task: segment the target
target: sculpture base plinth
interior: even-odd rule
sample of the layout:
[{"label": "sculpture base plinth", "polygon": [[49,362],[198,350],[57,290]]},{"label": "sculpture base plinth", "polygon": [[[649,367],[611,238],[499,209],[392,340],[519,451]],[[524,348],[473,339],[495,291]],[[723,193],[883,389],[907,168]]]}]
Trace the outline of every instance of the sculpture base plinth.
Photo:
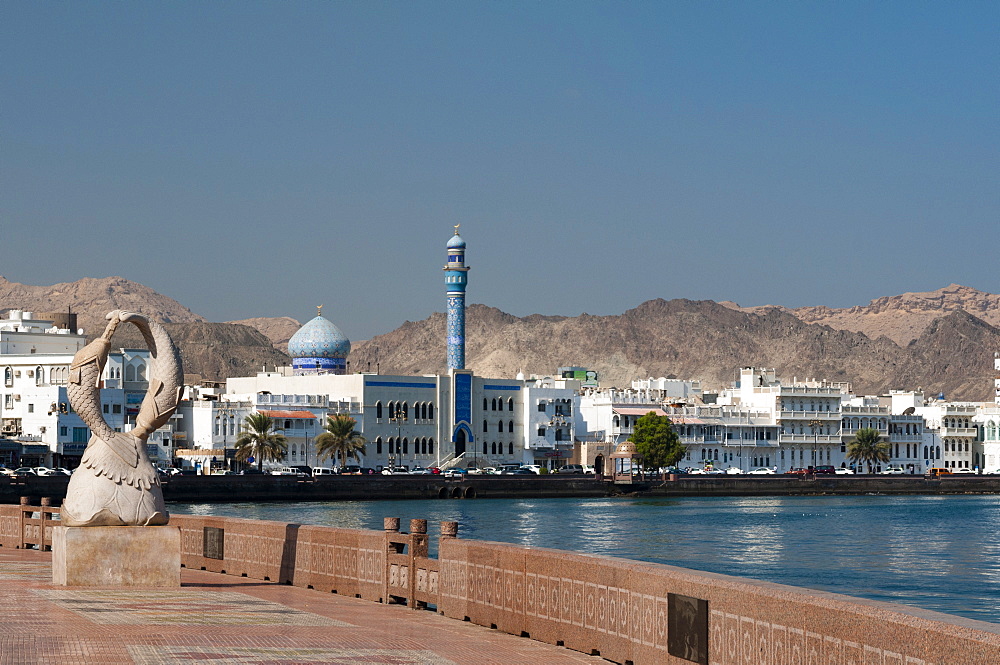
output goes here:
[{"label": "sculpture base plinth", "polygon": [[54,527],[52,538],[52,560],[53,584],[68,586],[171,587],[180,587],[180,528],[175,526],[137,527]]}]

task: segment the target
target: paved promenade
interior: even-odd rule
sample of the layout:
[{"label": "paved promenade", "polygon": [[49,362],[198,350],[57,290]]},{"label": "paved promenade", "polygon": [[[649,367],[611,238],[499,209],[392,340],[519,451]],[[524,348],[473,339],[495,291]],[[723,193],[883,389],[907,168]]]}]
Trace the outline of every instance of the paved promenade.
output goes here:
[{"label": "paved promenade", "polygon": [[538,665],[607,664],[606,660],[443,617],[433,612],[412,610],[311,590],[202,571],[182,570],[182,588],[165,590],[63,587],[51,584],[51,555],[43,552],[2,548],[0,552],[0,617],[0,664],[136,663],[141,665],[205,663],[218,664],[307,664],[312,663],[418,665]]}]

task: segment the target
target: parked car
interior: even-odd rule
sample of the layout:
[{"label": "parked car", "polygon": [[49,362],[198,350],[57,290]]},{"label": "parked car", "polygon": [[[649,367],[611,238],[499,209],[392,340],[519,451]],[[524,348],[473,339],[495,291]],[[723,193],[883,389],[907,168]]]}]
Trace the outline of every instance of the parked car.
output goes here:
[{"label": "parked car", "polygon": [[0,475],[12,477],[16,475],[15,470],[4,466],[5,467],[0,467]]},{"label": "parked car", "polygon": [[20,477],[37,476],[35,469],[31,467],[20,467],[14,470],[14,475]]},{"label": "parked car", "polygon": [[935,478],[943,476],[947,476],[952,475],[951,469],[934,467],[935,468],[929,468],[925,473],[925,477],[930,478]]},{"label": "parked car", "polygon": [[534,476],[535,475],[539,475],[525,467],[521,467],[521,468],[505,471],[501,474],[503,475]]},{"label": "parked car", "polygon": [[976,474],[976,471],[972,469],[964,468],[954,469],[953,474]]},{"label": "parked car", "polygon": [[[241,471],[239,475],[267,475],[262,471],[256,468],[248,468]],[[184,471],[178,471],[179,474],[184,474]]]},{"label": "parked car", "polygon": [[313,477],[322,476],[330,476],[337,475],[337,470],[330,467],[313,467],[311,474]]},{"label": "parked car", "polygon": [[384,468],[381,473],[384,475],[410,475],[410,471],[408,465],[398,465],[391,468]]},{"label": "parked car", "polygon": [[520,468],[528,469],[533,473],[537,475],[541,475],[541,466],[539,465],[529,464],[531,465],[522,465]]},{"label": "parked car", "polygon": [[285,476],[308,477],[308,475],[297,467],[279,467],[281,468],[272,469],[270,472],[271,475]]},{"label": "parked car", "polygon": [[759,467],[755,468],[748,472],[748,475],[775,475],[775,470],[771,468],[765,467]]},{"label": "parked car", "polygon": [[741,475],[744,473],[740,468],[736,467],[730,467],[725,470],[725,474],[730,475]]},{"label": "parked car", "polygon": [[476,467],[469,467],[465,470],[467,475],[485,475],[485,472],[483,470]]},{"label": "parked car", "polygon": [[856,473],[852,469],[844,467],[840,467],[835,470],[835,475],[853,475]]},{"label": "parked car", "polygon": [[340,467],[337,472],[340,475],[361,475],[361,469],[360,465],[348,464],[350,465],[344,465]]},{"label": "parked car", "polygon": [[54,469],[42,466],[34,467],[35,474],[39,476],[47,476],[62,475],[57,473]]},{"label": "parked car", "polygon": [[896,465],[890,465],[884,469],[881,473],[883,475],[903,475],[907,472],[902,466]]},{"label": "parked car", "polygon": [[836,471],[835,467],[831,465],[819,465],[813,468],[813,473],[817,475],[835,475]]},{"label": "parked car", "polygon": [[582,475],[584,471],[583,465],[577,464],[568,464],[563,466],[556,470],[556,474],[571,474]]},{"label": "parked car", "polygon": [[443,474],[444,477],[449,478],[464,478],[466,469],[456,467],[447,469]]},{"label": "parked car", "polygon": [[591,465],[583,465],[585,475],[595,475],[595,467]]},{"label": "parked car", "polygon": [[792,467],[787,473],[794,475],[812,475],[812,469],[803,467]]}]

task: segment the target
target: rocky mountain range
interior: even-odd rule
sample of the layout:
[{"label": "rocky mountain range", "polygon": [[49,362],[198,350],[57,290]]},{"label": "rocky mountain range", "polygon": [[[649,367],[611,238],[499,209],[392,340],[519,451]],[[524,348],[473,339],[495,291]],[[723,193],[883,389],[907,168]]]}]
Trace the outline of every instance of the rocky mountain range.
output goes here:
[{"label": "rocky mountain range", "polygon": [[[633,378],[661,376],[700,379],[706,389],[730,385],[740,366],[775,367],[782,378],[811,378],[850,382],[858,392],[871,394],[893,389],[923,388],[929,394],[944,392],[949,399],[980,400],[992,399],[993,353],[1000,349],[1000,296],[955,284],[936,291],[878,298],[867,305],[847,308],[759,306],[745,307],[729,302],[653,299],[619,315],[573,317],[536,315],[517,317],[484,305],[471,305],[467,312],[467,366],[483,376],[510,377],[517,373],[550,375],[560,366],[573,365],[598,370],[603,385],[627,386]],[[139,310],[165,323],[178,344],[190,379],[218,380],[259,371],[260,367],[287,364],[287,342],[300,324],[289,317],[264,317],[226,323],[210,323],[176,301],[129,280],[113,277],[46,286],[27,286],[0,279],[0,308],[53,312],[71,309],[78,314],[80,325],[93,335],[103,329],[103,314],[115,308]],[[423,321],[407,322],[394,331],[355,344],[349,360],[351,371],[415,374],[441,372],[445,369],[445,314],[436,312]],[[127,330],[115,338],[115,345],[139,346],[142,340]]]}]

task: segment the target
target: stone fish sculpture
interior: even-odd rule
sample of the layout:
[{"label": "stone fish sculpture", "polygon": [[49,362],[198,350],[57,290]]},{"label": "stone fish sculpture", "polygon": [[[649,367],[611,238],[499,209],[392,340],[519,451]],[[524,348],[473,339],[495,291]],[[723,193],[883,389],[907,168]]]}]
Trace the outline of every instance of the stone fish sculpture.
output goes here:
[{"label": "stone fish sculpture", "polygon": [[[177,406],[183,386],[181,361],[176,347],[162,326],[139,313],[116,310],[107,315],[109,322],[102,336],[86,346],[75,355],[71,366],[67,393],[73,408],[93,432],[79,467],[72,475],[61,511],[61,521],[64,526],[156,526],[168,524],[168,517],[158,476],[148,457],[145,445],[149,434],[165,424]],[[149,387],[136,420],[135,428],[129,432],[115,432],[103,418],[99,384],[110,350],[110,339],[119,325],[124,322],[132,323],[141,331],[150,352]]]}]

